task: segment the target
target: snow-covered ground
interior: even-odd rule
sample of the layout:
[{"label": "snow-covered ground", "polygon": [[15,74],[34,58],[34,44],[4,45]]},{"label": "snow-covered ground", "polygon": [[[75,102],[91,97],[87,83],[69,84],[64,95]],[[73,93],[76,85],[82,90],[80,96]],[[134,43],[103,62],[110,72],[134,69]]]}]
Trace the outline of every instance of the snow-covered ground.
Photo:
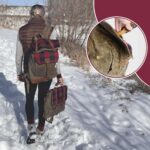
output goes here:
[{"label": "snow-covered ground", "polygon": [[[141,92],[134,89],[136,83],[132,80],[124,80],[110,81],[98,75],[88,73],[74,66],[72,66],[68,58],[61,55],[61,68],[65,81],[69,88],[67,102],[65,111],[55,117],[53,124],[46,123],[45,131],[46,131],[43,137],[39,138],[37,143],[32,145],[27,145],[26,142],[27,133],[26,128],[27,127],[26,118],[24,110],[25,102],[24,88],[23,83],[16,81],[15,56],[16,38],[17,34],[16,31],[0,29],[0,150],[42,150],[150,150],[150,95]],[[37,95],[34,102],[37,107]],[[37,112],[35,116],[37,119]]]}]

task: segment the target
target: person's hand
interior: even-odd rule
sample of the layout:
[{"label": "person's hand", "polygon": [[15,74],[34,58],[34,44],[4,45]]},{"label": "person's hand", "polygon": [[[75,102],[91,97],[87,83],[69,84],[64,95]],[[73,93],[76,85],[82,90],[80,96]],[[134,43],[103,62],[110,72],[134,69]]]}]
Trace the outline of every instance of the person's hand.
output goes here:
[{"label": "person's hand", "polygon": [[133,29],[132,25],[132,21],[129,20],[124,18],[117,18],[119,17],[115,18],[116,30],[119,31],[124,27],[129,31],[131,31]]},{"label": "person's hand", "polygon": [[131,31],[133,29],[131,25],[132,22],[130,20],[124,19],[120,19],[121,25],[123,27],[124,27],[129,31]]},{"label": "person's hand", "polygon": [[55,84],[59,85],[63,85],[64,84],[64,80],[61,76],[60,78],[57,78],[57,83]]},{"label": "person's hand", "polygon": [[24,74],[22,73],[23,74],[17,75],[17,79],[22,82],[26,81],[25,80]]}]

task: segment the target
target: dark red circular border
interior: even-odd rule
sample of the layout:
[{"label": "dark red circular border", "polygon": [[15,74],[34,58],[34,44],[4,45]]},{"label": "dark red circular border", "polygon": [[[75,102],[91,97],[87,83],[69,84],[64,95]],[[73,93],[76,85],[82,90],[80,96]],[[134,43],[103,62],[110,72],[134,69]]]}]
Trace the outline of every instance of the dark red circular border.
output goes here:
[{"label": "dark red circular border", "polygon": [[[99,21],[112,16],[120,16],[128,18],[134,21],[141,27],[145,34],[147,39],[148,45],[150,45],[150,30],[149,11],[149,6],[150,4],[148,0],[143,1],[141,0],[135,1],[137,0],[128,0],[124,1],[116,0],[94,0],[95,15],[96,15],[98,21]],[[143,65],[137,73],[140,79],[141,78],[143,82],[150,86],[150,69],[149,71],[150,65],[150,53],[148,48],[148,50],[147,57]]]}]

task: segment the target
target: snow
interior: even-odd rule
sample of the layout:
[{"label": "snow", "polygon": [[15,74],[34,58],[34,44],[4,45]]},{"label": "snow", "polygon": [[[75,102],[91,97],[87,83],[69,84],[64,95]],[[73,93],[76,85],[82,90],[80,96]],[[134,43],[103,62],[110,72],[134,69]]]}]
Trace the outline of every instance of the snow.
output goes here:
[{"label": "snow", "polygon": [[[3,29],[0,29],[0,149],[3,150],[45,150],[149,150],[150,144],[150,95],[142,92],[136,89],[136,82],[133,80],[124,80],[126,79],[111,81],[101,76],[95,73],[95,74],[88,73],[77,67],[71,65],[70,60],[62,55],[60,56],[61,64],[61,68],[65,83],[69,87],[67,103],[65,111],[55,117],[53,124],[46,123],[45,134],[37,139],[37,143],[30,145],[26,145],[27,131],[27,123],[24,109],[25,103],[24,87],[23,83],[18,82],[16,78],[15,59],[16,38],[17,34],[16,31]],[[37,106],[37,96],[35,98],[35,106]],[[36,108],[36,124],[37,122],[37,107]],[[53,83],[55,83],[55,79]]]}]

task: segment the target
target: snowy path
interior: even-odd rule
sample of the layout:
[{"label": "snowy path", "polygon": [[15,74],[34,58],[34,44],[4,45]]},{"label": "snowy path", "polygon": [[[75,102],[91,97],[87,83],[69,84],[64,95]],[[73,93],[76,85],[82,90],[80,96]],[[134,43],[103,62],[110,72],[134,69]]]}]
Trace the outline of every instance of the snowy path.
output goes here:
[{"label": "snowy path", "polygon": [[[134,82],[122,80],[118,82],[110,83],[100,77],[86,73],[82,70],[70,64],[69,60],[65,57],[61,58],[62,62],[61,65],[62,71],[65,81],[69,88],[69,93],[66,108],[64,112],[55,117],[53,124],[46,124],[46,132],[41,140],[40,139],[38,144],[26,145],[25,138],[26,140],[26,119],[24,109],[25,101],[23,84],[17,81],[16,79],[15,60],[14,62],[15,53],[16,31],[1,29],[0,32],[0,150],[35,150],[33,149],[40,150],[149,150],[150,144],[150,96],[144,93],[132,90],[132,86],[134,86]],[[37,96],[35,99],[35,105],[37,105]]]}]

